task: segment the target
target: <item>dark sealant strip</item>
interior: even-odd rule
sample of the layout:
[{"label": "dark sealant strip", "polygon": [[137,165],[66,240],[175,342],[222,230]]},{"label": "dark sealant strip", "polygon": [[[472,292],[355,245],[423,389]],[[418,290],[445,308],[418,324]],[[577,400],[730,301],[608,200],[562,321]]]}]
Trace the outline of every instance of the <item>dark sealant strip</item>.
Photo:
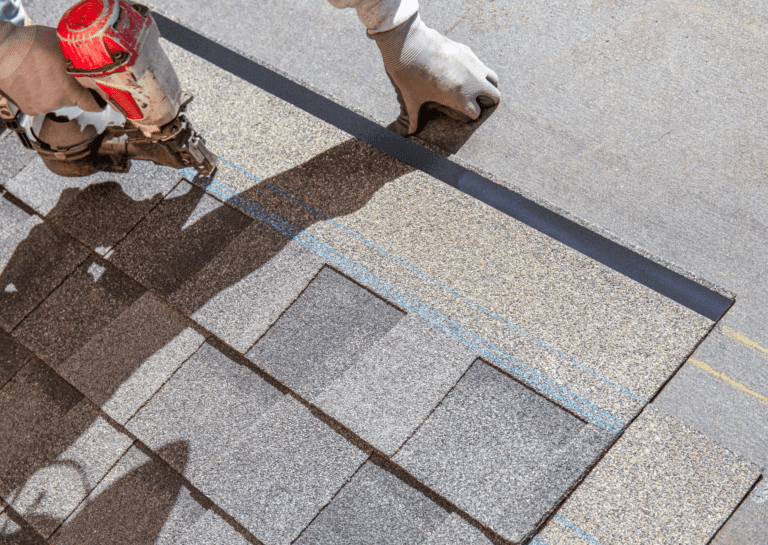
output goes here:
[{"label": "dark sealant strip", "polygon": [[157,13],[153,13],[163,38],[244,80],[332,125],[387,154],[465,193],[682,305],[714,321],[718,320],[732,304],[732,300],[572,221],[528,199],[409,140],[267,68]]}]

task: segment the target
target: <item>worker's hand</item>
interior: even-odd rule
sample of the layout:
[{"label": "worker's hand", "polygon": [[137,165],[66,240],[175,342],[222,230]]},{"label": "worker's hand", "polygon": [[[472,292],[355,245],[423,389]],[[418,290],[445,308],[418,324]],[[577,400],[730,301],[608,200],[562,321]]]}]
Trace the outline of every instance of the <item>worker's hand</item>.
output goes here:
[{"label": "worker's hand", "polygon": [[401,115],[390,127],[404,137],[417,131],[419,110],[424,103],[435,102],[448,107],[460,115],[473,120],[479,117],[482,108],[496,105],[500,100],[500,94],[497,88],[498,76],[481,62],[469,47],[445,38],[438,32],[427,27],[416,12],[407,22],[385,32],[367,34],[376,41],[382,54],[387,73],[397,92],[397,97],[401,107]]},{"label": "worker's hand", "polygon": [[30,116],[48,112],[67,106],[77,106],[86,111],[102,111],[91,93],[77,82],[75,78],[66,72],[67,63],[60,47],[55,28],[35,25],[24,27],[13,27],[0,42],[0,90],[16,104],[22,112]]}]

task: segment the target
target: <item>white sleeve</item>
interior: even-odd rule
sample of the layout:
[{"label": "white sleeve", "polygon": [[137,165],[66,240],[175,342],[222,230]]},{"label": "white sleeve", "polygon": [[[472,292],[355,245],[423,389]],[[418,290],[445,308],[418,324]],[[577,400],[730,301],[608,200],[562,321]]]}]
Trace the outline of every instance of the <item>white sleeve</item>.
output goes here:
[{"label": "white sleeve", "polygon": [[335,8],[355,8],[359,18],[371,33],[387,31],[403,23],[419,10],[418,0],[328,0]]}]

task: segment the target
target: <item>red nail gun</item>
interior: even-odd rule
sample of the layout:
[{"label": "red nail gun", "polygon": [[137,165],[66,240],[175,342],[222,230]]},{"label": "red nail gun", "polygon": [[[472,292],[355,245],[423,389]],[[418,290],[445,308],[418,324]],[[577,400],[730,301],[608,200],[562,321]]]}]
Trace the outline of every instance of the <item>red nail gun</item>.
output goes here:
[{"label": "red nail gun", "polygon": [[179,168],[194,167],[200,174],[211,176],[218,162],[218,157],[207,149],[202,138],[190,125],[183,112],[193,96],[182,91],[177,75],[159,43],[159,31],[148,7],[125,0],[82,0],[70,8],[60,20],[57,31],[61,47],[68,64],[67,71],[97,96],[106,109],[100,113],[84,112],[77,107],[63,108],[50,113],[32,117],[17,112],[14,120],[6,120],[7,124],[17,132],[26,146],[37,151],[48,168],[63,176],[84,176],[98,171],[129,172],[131,159],[152,161],[156,164]]}]

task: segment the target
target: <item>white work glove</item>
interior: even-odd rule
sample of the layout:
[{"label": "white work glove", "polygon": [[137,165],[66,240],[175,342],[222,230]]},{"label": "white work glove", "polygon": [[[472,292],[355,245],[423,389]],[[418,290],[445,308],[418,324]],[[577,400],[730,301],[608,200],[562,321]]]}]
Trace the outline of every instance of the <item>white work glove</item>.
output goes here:
[{"label": "white work glove", "polygon": [[45,26],[18,27],[9,22],[0,21],[0,91],[9,98],[26,114],[30,116],[49,112],[67,106],[78,106],[84,110],[96,112],[102,110],[90,92],[78,83],[75,78],[66,72],[67,63],[59,45],[56,29]]},{"label": "white work glove", "polygon": [[481,115],[481,107],[490,107],[499,103],[498,78],[495,72],[484,65],[469,47],[446,38],[436,31],[427,27],[416,13],[402,24],[384,32],[372,32],[369,28],[368,36],[375,40],[381,52],[387,73],[396,90],[401,112],[398,120],[389,127],[404,136],[415,133],[418,126],[418,117],[421,106],[428,102],[435,102],[451,108],[454,118],[474,121]]}]

